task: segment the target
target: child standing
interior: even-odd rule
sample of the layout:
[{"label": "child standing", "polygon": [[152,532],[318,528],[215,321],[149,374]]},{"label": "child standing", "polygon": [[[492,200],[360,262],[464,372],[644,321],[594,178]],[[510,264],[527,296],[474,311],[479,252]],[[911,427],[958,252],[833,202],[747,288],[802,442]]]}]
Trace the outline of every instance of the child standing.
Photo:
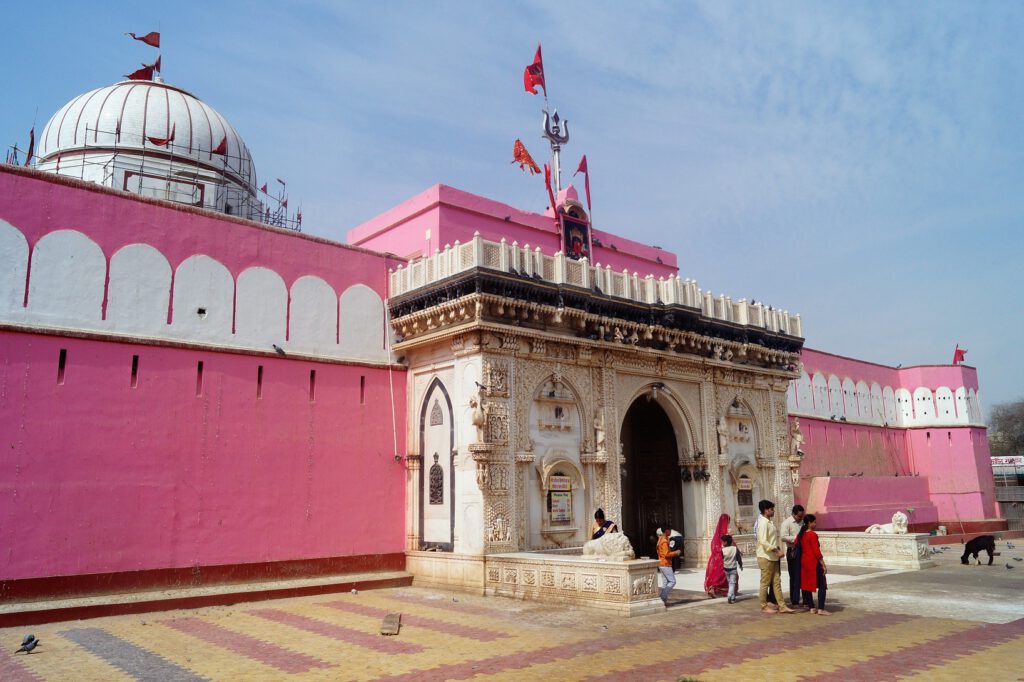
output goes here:
[{"label": "child standing", "polygon": [[728,603],[732,604],[735,602],[738,583],[738,570],[742,568],[742,554],[734,544],[733,539],[731,535],[726,534],[721,536],[723,560],[723,566],[728,582]]}]

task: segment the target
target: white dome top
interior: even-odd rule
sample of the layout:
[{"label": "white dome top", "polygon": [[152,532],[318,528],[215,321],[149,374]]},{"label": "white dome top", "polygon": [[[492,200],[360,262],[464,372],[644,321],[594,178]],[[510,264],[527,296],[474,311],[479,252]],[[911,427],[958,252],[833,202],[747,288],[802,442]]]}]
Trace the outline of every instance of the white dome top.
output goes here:
[{"label": "white dome top", "polygon": [[[36,153],[40,164],[76,154],[104,151],[123,153],[139,152],[172,154],[175,162],[190,160],[196,165],[225,175],[254,195],[256,190],[256,175],[250,153],[243,140],[221,114],[188,92],[159,81],[124,81],[82,94],[66,104],[51,117],[38,140]],[[168,146],[154,145],[148,138],[166,139],[174,129],[175,140]],[[226,138],[227,156],[211,153]]]}]

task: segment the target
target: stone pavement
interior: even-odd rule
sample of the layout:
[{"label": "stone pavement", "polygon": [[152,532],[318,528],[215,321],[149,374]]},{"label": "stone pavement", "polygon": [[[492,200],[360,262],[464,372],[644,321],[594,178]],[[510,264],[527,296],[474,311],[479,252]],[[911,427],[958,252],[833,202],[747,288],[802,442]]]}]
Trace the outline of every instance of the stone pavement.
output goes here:
[{"label": "stone pavement", "polygon": [[[995,566],[960,566],[956,547],[939,558],[939,568],[922,571],[878,574],[837,584],[829,594],[834,616],[760,614],[753,599],[729,605],[720,599],[669,608],[664,614],[628,619],[597,612],[414,588],[399,588],[268,601],[234,606],[95,619],[0,630],[0,680],[282,680],[676,680],[684,677],[702,680],[961,680],[972,676],[986,680],[1024,680],[1024,562],[1014,562],[1004,545]],[[383,616],[394,611],[403,613],[401,633],[393,638],[377,635]],[[34,654],[12,654],[29,630],[43,642]],[[752,581],[742,583],[749,596]]]}]

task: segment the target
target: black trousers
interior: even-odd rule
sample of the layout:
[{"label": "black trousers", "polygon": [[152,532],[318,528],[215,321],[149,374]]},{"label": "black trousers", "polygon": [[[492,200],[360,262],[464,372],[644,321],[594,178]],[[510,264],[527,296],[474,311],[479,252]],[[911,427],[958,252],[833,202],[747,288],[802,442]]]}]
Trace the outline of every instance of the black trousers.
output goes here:
[{"label": "black trousers", "polygon": [[794,552],[793,548],[787,548],[786,552],[787,566],[789,577],[790,600],[793,605],[799,605],[801,600],[800,577],[800,572],[801,568],[799,560],[793,557]]},{"label": "black trousers", "polygon": [[[824,572],[819,564],[816,569],[817,593],[817,607],[820,611],[825,608],[825,603],[827,586]],[[810,608],[814,608],[812,592],[804,590],[802,592],[804,606]]]}]

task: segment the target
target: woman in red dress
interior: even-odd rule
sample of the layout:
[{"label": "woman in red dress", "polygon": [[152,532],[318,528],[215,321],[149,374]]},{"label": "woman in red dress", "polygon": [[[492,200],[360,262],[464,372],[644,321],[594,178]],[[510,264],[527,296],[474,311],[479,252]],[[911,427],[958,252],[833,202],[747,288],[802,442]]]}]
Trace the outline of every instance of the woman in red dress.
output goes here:
[{"label": "woman in red dress", "polygon": [[[814,614],[827,616],[832,614],[824,609],[827,587],[825,575],[827,571],[816,532],[816,517],[811,514],[806,514],[803,520],[803,524],[796,540],[795,545],[799,547],[801,572],[800,577],[802,596],[804,605]],[[818,592],[816,609],[811,595],[814,591]]]},{"label": "woman in red dress", "polygon": [[721,537],[729,532],[730,516],[722,513],[712,538],[709,559],[707,564],[704,587],[706,592],[712,597],[719,597],[724,596],[730,591],[724,565]]}]

